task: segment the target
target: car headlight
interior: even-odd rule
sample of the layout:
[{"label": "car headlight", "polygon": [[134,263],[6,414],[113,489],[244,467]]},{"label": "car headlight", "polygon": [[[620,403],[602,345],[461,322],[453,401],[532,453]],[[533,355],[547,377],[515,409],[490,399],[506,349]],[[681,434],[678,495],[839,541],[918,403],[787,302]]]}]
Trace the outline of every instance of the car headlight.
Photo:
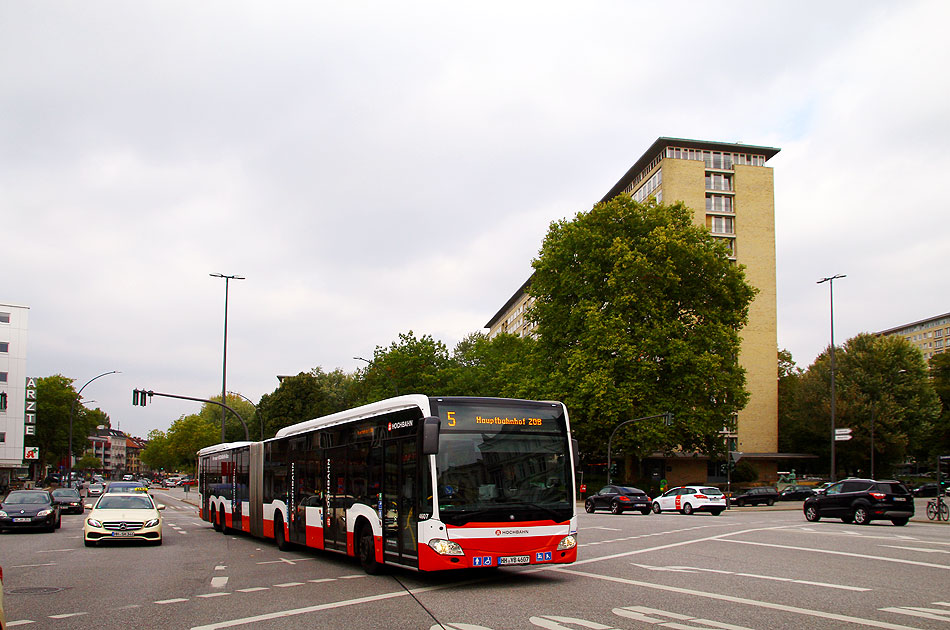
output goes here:
[{"label": "car headlight", "polygon": [[51,509],[44,509],[46,510],[42,510],[37,513],[37,517],[44,517],[49,515],[54,511]]},{"label": "car headlight", "polygon": [[144,527],[147,528],[154,527],[158,525],[159,524],[159,520],[160,519],[156,518],[148,521],[144,523]]},{"label": "car headlight", "polygon": [[1,510],[0,511],[0,518],[8,518],[8,516],[6,512]]},{"label": "car headlight", "polygon": [[90,518],[88,519],[87,520],[87,524],[93,527],[96,527],[101,528],[102,526],[101,522],[95,519]]},{"label": "car headlight", "polygon": [[428,545],[437,553],[440,555],[459,556],[464,556],[464,552],[460,546],[455,542],[444,539],[434,539],[429,541]]},{"label": "car headlight", "polygon": [[561,540],[557,546],[557,550],[566,550],[574,548],[577,544],[576,537],[573,535],[568,535]]}]

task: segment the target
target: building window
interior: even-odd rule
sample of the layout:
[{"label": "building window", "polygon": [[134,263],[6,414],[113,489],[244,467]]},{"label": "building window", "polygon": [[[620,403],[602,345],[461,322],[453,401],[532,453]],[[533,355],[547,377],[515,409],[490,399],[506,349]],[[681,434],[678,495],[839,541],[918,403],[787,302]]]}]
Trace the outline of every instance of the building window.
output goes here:
[{"label": "building window", "polygon": [[719,173],[708,173],[705,178],[706,190],[732,191],[733,189],[731,176]]},{"label": "building window", "polygon": [[709,216],[707,219],[707,226],[713,234],[735,234],[735,220],[733,217],[715,216]]},{"label": "building window", "polygon": [[9,351],[9,343],[7,342],[0,342],[0,353],[8,353]]},{"label": "building window", "polygon": [[10,313],[6,312],[0,312],[0,323],[10,323]]},{"label": "building window", "polygon": [[0,372],[0,382],[4,383],[8,382],[8,372]]},{"label": "building window", "polygon": [[706,212],[719,212],[734,213],[734,202],[732,196],[718,195],[706,195]]},{"label": "building window", "polygon": [[0,411],[6,412],[8,404],[8,396],[6,392],[0,392]]},{"label": "building window", "polygon": [[0,443],[4,443],[5,441],[6,436],[5,432],[0,432]]}]

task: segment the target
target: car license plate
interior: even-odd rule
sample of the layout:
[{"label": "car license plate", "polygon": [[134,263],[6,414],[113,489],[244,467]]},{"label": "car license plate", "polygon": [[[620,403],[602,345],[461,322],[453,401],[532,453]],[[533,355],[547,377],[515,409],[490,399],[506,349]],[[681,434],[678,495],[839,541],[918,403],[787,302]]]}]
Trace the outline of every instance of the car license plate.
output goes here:
[{"label": "car license plate", "polygon": [[111,536],[116,537],[131,537],[135,535],[135,532],[129,531],[120,531],[116,532],[112,532]]},{"label": "car license plate", "polygon": [[894,500],[897,501],[907,501],[907,498],[905,497],[895,497]]},{"label": "car license plate", "polygon": [[14,524],[15,523],[28,523],[32,521],[32,519],[30,518],[26,518],[18,517],[13,519]]},{"label": "car license plate", "polygon": [[530,557],[526,555],[521,556],[499,557],[498,560],[498,565],[525,565],[530,563]]}]

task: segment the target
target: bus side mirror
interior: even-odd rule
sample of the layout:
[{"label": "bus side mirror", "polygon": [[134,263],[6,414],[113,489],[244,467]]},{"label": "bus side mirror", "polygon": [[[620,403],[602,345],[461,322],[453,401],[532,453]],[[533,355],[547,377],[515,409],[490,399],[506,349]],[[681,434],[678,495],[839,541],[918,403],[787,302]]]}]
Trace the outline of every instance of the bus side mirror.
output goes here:
[{"label": "bus side mirror", "polygon": [[571,438],[573,457],[575,473],[580,467],[579,441],[575,438]]},{"label": "bus side mirror", "polygon": [[439,453],[439,435],[441,423],[440,418],[433,416],[424,418],[423,433],[423,455],[430,455]]}]

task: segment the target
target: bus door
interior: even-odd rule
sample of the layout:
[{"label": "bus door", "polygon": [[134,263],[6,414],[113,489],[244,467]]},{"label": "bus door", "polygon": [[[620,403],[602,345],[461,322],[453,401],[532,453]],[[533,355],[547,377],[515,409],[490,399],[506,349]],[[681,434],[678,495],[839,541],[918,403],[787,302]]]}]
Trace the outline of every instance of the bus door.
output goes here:
[{"label": "bus door", "polygon": [[386,558],[391,561],[412,566],[416,565],[418,560],[417,537],[417,509],[416,484],[418,468],[418,457],[416,436],[407,437],[384,442],[383,519],[383,548]]},{"label": "bus door", "polygon": [[335,447],[326,450],[326,479],[322,480],[325,485],[324,526],[324,544],[327,549],[336,549],[345,551],[347,539],[346,520],[346,509],[352,500],[347,501],[345,480],[346,470],[346,447]]}]

